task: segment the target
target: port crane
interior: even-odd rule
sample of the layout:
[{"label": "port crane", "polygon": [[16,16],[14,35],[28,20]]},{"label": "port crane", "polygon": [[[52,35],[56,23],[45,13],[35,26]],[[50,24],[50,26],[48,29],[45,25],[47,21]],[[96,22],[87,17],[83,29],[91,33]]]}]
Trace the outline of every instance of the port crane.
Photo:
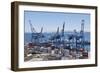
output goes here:
[{"label": "port crane", "polygon": [[65,39],[65,34],[64,36],[65,28],[65,21],[63,24],[63,27],[61,31],[61,40],[64,46],[65,41],[64,43]]},{"label": "port crane", "polygon": [[56,48],[60,48],[61,43],[64,47],[65,36],[64,35],[65,22],[64,21],[63,26],[60,33],[59,28],[58,26],[56,33],[54,35],[50,37],[50,40],[52,43]]},{"label": "port crane", "polygon": [[37,44],[41,43],[42,42],[42,38],[45,36],[41,33],[43,32],[43,27],[41,27],[41,31],[40,32],[36,32],[36,31],[32,24],[30,20],[29,19],[29,23],[31,28],[32,35],[31,40],[32,43]]},{"label": "port crane", "polygon": [[56,33],[52,36],[50,37],[50,41],[51,40],[56,43],[59,43],[57,42],[61,43],[61,41],[64,41],[64,32],[65,22],[63,23],[63,27],[60,33],[59,30],[59,26],[57,29]]},{"label": "port crane", "polygon": [[81,48],[85,49],[84,48],[84,40],[85,42],[84,33],[84,22],[86,21],[82,20],[81,27],[80,35],[81,39]]},{"label": "port crane", "polygon": [[68,36],[69,44],[72,48],[80,50],[80,48],[84,50],[84,43],[85,45],[84,41],[85,43],[84,34],[84,20],[80,21],[82,22],[81,25],[81,29],[79,33],[74,29],[74,34],[72,34]]}]

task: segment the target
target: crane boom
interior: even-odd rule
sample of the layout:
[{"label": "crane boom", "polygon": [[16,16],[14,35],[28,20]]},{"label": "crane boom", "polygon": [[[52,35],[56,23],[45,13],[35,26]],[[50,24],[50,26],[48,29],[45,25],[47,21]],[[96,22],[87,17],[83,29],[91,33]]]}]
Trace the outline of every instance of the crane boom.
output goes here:
[{"label": "crane boom", "polygon": [[43,27],[41,27],[41,32],[39,33],[42,33],[43,29]]},{"label": "crane boom", "polygon": [[32,33],[35,32],[36,32],[33,26],[32,25],[31,21],[29,19],[29,23],[31,28]]}]

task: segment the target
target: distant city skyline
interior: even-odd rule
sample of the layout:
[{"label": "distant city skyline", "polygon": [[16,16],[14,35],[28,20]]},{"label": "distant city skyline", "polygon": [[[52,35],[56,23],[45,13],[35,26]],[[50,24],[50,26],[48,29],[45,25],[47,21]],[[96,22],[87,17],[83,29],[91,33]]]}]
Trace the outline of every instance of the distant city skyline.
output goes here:
[{"label": "distant city skyline", "polygon": [[29,19],[30,20],[33,26],[37,32],[40,32],[42,27],[43,27],[43,32],[56,32],[58,27],[59,27],[59,31],[60,30],[63,28],[63,24],[65,21],[65,29],[66,33],[68,31],[73,31],[74,29],[78,31],[82,30],[81,29],[81,20],[84,20],[85,21],[84,25],[84,29],[86,32],[90,32],[90,14],[80,13],[69,13],[65,12],[67,13],[61,12],[47,12],[33,11],[24,11],[24,23],[25,29],[24,27],[25,32],[31,32],[31,28],[29,23]]}]

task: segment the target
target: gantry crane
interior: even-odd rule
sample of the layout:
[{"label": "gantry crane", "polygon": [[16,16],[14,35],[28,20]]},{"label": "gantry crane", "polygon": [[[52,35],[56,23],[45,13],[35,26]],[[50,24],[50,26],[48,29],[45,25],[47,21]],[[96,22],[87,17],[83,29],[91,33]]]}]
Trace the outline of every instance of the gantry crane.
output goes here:
[{"label": "gantry crane", "polygon": [[78,35],[78,33],[75,29],[74,32],[74,34],[69,35],[69,37],[68,38],[70,43],[69,43],[71,47],[72,45],[72,47],[77,49],[80,48],[84,49],[84,43],[85,45],[84,40],[85,42],[84,35],[84,21],[83,19],[81,25],[81,29],[79,33]]},{"label": "gantry crane", "polygon": [[42,33],[43,31],[43,27],[41,27],[41,31],[40,32],[36,32],[36,31],[32,24],[30,20],[29,19],[29,23],[31,28],[32,35],[31,40],[31,42],[35,44],[39,44],[42,40],[43,36],[44,37]]}]

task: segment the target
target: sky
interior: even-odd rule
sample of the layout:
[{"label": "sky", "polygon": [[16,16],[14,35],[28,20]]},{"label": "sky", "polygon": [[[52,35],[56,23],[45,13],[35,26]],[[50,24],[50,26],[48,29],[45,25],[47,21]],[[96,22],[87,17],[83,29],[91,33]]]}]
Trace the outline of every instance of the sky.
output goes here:
[{"label": "sky", "polygon": [[24,24],[25,30],[24,28],[25,32],[31,32],[31,28],[29,22],[30,19],[31,23],[37,32],[40,32],[42,26],[43,28],[43,32],[56,32],[57,28],[58,28],[58,26],[60,31],[63,27],[63,23],[65,22],[65,29],[66,33],[68,31],[73,31],[75,29],[78,31],[82,30],[81,29],[81,21],[84,20],[85,21],[84,25],[84,29],[86,32],[90,32],[90,14],[87,14],[83,13],[85,14],[81,13],[69,13],[65,12],[67,13],[61,12],[44,12],[40,11],[42,12],[38,11],[24,11]]}]

